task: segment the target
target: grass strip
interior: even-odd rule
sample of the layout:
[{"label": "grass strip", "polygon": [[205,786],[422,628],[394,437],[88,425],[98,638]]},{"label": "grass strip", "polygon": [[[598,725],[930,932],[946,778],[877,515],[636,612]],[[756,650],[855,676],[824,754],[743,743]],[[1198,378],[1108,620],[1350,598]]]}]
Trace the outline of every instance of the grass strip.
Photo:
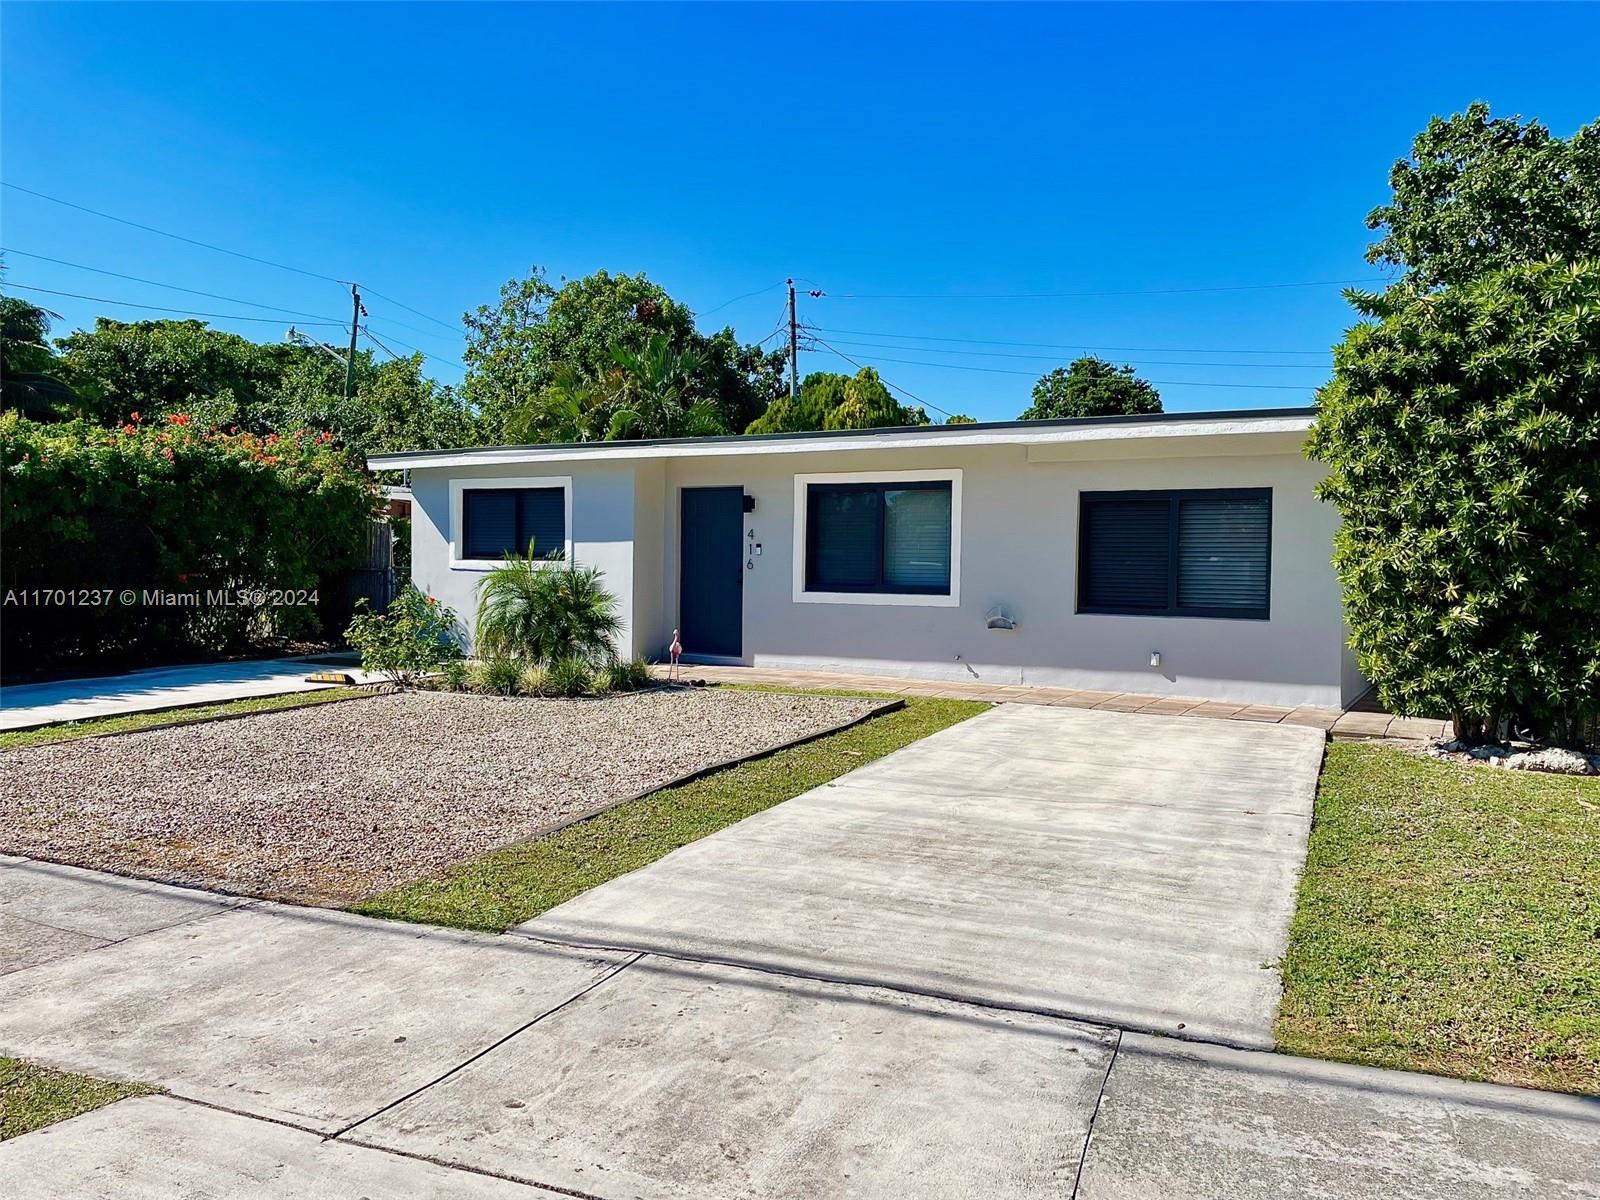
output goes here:
[{"label": "grass strip", "polygon": [[655,861],[671,851],[808,790],[991,707],[984,702],[907,698],[904,707],[803,745],[730,767],[710,776],[650,794],[535,841],[502,848],[472,862],[386,891],[354,906],[352,911],[376,917],[498,932],[528,920],[585,891]]},{"label": "grass strip", "polygon": [[159,1090],[145,1085],[106,1081],[87,1076],[45,1068],[14,1058],[0,1057],[0,1141],[20,1136],[128,1097],[148,1094]]},{"label": "grass strip", "polygon": [[1319,786],[1308,857],[1282,970],[1285,990],[1276,1029],[1279,1049],[1295,1054],[1580,1093],[1600,1092],[1600,780],[1460,766],[1373,744],[1333,744]]},{"label": "grass strip", "polygon": [[327,703],[374,694],[362,688],[330,688],[314,691],[279,694],[197,706],[173,708],[82,720],[0,734],[0,750],[18,749],[86,738],[222,719]]}]

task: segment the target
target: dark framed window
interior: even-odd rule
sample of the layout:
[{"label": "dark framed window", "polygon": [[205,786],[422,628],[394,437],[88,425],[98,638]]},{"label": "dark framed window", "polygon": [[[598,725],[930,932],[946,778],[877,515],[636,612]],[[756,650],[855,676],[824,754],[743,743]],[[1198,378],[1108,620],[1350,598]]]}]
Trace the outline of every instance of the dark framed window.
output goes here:
[{"label": "dark framed window", "polygon": [[566,539],[566,509],[564,489],[560,487],[464,489],[462,495],[462,557],[468,559],[498,559],[507,553],[526,554],[531,540],[536,556],[546,558],[563,557]]},{"label": "dark framed window", "polygon": [[812,592],[950,595],[952,552],[952,486],[949,480],[876,483],[807,484],[806,504],[805,591]]},{"label": "dark framed window", "polygon": [[1081,495],[1079,541],[1078,612],[1088,613],[1264,619],[1269,617],[1271,518],[1271,489],[1214,489],[1177,491],[1087,492]]}]

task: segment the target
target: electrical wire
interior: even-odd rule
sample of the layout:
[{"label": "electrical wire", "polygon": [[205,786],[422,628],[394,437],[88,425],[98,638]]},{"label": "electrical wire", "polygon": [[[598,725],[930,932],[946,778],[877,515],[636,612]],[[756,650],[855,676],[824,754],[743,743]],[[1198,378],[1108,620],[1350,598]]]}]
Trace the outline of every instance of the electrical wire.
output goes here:
[{"label": "electrical wire", "polygon": [[21,250],[11,247],[0,247],[0,254],[12,254],[77,269],[212,299],[216,299],[282,313],[287,316],[312,318],[317,320],[338,323],[336,318],[321,314],[290,309],[222,294],[213,293],[149,279]]},{"label": "electrical wire", "polygon": [[1345,286],[1388,282],[1380,277],[1350,279],[1170,288],[1086,291],[1065,292],[944,294],[922,293],[883,294],[879,293],[829,293],[831,298],[845,300],[923,300],[968,301],[1095,298],[1222,293],[1246,291]]},{"label": "electrical wire", "polygon": [[[903,394],[920,404],[933,409],[948,418],[955,415],[947,410],[929,402],[914,393],[891,382],[880,374],[879,378],[888,387]],[[864,365],[819,338],[814,338],[817,344],[854,366],[860,371]]]},{"label": "electrical wire", "polygon": [[700,318],[708,317],[738,302],[758,296],[784,285],[780,282],[763,287],[736,297],[701,313],[697,314]]},{"label": "electrical wire", "polygon": [[[967,350],[948,350],[935,347],[917,347],[840,339],[838,344],[869,349],[918,352],[960,356],[1034,360],[1060,362],[1062,355],[1031,354],[997,351]],[[1253,369],[1305,369],[1327,372],[1326,364],[1310,363],[1214,362],[1173,360],[1125,360],[1129,365],[1207,367]]]},{"label": "electrical wire", "polygon": [[361,333],[366,336],[369,340],[389,354],[392,359],[396,361],[403,361],[402,356],[398,355],[384,343],[380,340],[364,325],[359,327]]},{"label": "electrical wire", "polygon": [[432,316],[360,283],[366,294],[386,301],[452,331],[456,335],[461,336],[463,332],[459,324],[453,324]]},{"label": "electrical wire", "polygon": [[[996,373],[1037,378],[1037,372],[1012,369],[975,366],[963,364],[931,362],[890,358],[882,358],[877,361],[934,368],[962,370],[971,372]],[[1146,380],[1161,386],[1185,386],[1280,390],[1310,390],[1315,386],[1310,384],[1288,385],[1161,380]],[[826,347],[848,361],[855,361],[818,338],[817,343]]]},{"label": "electrical wire", "polygon": [[[262,317],[238,314],[204,312],[171,307],[150,305],[23,284],[8,280],[0,284],[0,289],[15,288],[52,295],[87,300],[102,304],[213,319],[282,324],[282,317]],[[314,325],[329,325],[347,327],[347,322],[320,319],[304,323]]]},{"label": "electrical wire", "polygon": [[1282,349],[1165,347],[1096,345],[1076,343],[1052,343],[894,333],[882,331],[866,331],[823,327],[822,332],[857,336],[894,338],[904,340],[945,342],[969,344],[1068,350],[1095,350],[1111,352],[1150,353],[1323,355],[1331,354],[1329,349],[1311,350]]}]

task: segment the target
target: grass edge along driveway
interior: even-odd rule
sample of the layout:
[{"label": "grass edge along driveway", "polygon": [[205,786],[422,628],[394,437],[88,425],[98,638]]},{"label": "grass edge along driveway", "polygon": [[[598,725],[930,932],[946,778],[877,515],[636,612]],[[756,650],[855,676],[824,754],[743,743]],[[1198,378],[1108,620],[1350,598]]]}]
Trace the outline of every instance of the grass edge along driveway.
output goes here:
[{"label": "grass edge along driveway", "polygon": [[674,849],[708,835],[990,708],[987,702],[885,696],[905,700],[905,706],[805,744],[731,767],[691,782],[657,791],[537,840],[501,848],[464,865],[396,887],[352,906],[352,911],[370,916],[493,932],[509,929],[601,884],[656,861]]},{"label": "grass edge along driveway", "polygon": [[1275,1030],[1281,1052],[1577,1093],[1600,1093],[1600,780],[1460,766],[1379,745],[1336,743],[1329,748],[1319,785],[1308,855],[1282,969],[1284,993]]},{"label": "grass edge along driveway", "polygon": [[139,1084],[109,1081],[69,1072],[57,1071],[14,1058],[0,1056],[0,1141],[20,1136],[128,1097],[150,1094],[160,1090]]}]

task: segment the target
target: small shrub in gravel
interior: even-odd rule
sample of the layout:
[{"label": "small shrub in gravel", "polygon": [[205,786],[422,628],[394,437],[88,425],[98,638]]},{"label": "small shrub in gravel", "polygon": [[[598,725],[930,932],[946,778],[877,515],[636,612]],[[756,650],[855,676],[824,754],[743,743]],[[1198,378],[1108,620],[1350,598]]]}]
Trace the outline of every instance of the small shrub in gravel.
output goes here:
[{"label": "small shrub in gravel", "polygon": [[577,658],[560,658],[551,663],[544,673],[544,695],[567,697],[584,696],[594,689],[595,677],[587,663]]},{"label": "small shrub in gravel", "polygon": [[455,636],[457,614],[409,583],[392,601],[384,614],[367,611],[365,601],[357,601],[357,614],[346,631],[347,641],[361,653],[363,669],[383,674],[393,683],[404,686],[415,684],[422,677],[462,658],[462,652]]},{"label": "small shrub in gravel", "polygon": [[469,668],[465,661],[458,659],[444,664],[441,674],[440,685],[443,690],[458,692],[467,690],[469,683]]},{"label": "small shrub in gravel", "polygon": [[522,667],[518,677],[518,690],[521,695],[531,697],[539,697],[546,694],[546,673],[544,669],[536,665],[530,664]]},{"label": "small shrub in gravel", "polygon": [[651,684],[652,680],[647,662],[641,657],[636,656],[630,659],[613,659],[605,667],[603,680],[606,690],[616,692],[636,691]]},{"label": "small shrub in gravel", "polygon": [[520,683],[521,667],[515,660],[500,658],[491,658],[473,662],[469,669],[469,682],[472,690],[484,694],[508,696],[516,694]]}]

